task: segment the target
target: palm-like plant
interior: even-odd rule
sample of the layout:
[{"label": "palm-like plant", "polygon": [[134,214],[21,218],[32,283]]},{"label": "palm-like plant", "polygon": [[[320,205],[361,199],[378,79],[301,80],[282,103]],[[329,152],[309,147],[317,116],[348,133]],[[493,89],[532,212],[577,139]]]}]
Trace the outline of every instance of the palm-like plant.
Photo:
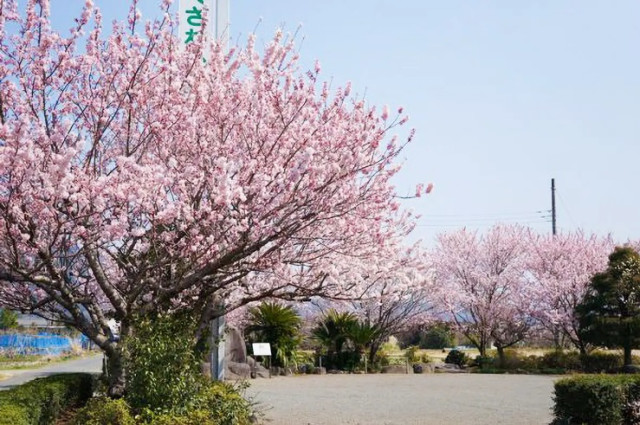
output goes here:
[{"label": "palm-like plant", "polygon": [[349,330],[358,322],[357,318],[354,314],[346,312],[339,312],[334,309],[330,309],[317,324],[312,331],[313,336],[322,346],[327,348],[328,354],[330,355],[342,352],[344,344],[349,340]]},{"label": "palm-like plant", "polygon": [[273,365],[285,367],[291,363],[295,363],[295,352],[301,341],[300,330],[302,322],[301,319],[293,308],[289,306],[285,306],[274,302],[265,302],[249,310],[249,325],[245,330],[250,341],[255,342],[269,342],[273,349],[274,353],[272,361]]},{"label": "palm-like plant", "polygon": [[354,350],[361,357],[373,341],[377,338],[380,333],[380,329],[376,326],[363,321],[356,321],[349,330],[348,338],[352,345]]},{"label": "palm-like plant", "polygon": [[350,369],[356,367],[366,350],[376,338],[380,335],[380,331],[379,327],[360,320],[353,313],[345,312],[338,312],[332,309],[327,312],[317,324],[312,333],[315,338],[326,350],[330,366]]}]

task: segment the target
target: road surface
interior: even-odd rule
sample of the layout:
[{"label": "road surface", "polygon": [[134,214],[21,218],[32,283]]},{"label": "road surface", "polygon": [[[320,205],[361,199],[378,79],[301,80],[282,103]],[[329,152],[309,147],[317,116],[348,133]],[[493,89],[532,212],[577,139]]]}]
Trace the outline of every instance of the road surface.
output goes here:
[{"label": "road surface", "polygon": [[0,371],[1,375],[9,375],[9,378],[0,381],[0,390],[5,390],[37,378],[63,373],[83,372],[92,373],[100,373],[102,370],[102,354],[97,354],[92,356],[79,359],[55,363],[35,369],[5,370]]}]

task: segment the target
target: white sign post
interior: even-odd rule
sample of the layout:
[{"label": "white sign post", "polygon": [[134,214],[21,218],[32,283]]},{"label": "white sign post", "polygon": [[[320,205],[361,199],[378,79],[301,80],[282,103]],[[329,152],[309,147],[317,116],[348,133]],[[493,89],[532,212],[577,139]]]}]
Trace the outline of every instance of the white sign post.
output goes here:
[{"label": "white sign post", "polygon": [[[269,343],[253,343],[252,346],[254,357],[259,356],[264,356],[269,357],[272,355],[271,352],[271,348]],[[269,362],[269,377],[271,377],[271,362]],[[255,374],[255,370],[253,373]]]}]

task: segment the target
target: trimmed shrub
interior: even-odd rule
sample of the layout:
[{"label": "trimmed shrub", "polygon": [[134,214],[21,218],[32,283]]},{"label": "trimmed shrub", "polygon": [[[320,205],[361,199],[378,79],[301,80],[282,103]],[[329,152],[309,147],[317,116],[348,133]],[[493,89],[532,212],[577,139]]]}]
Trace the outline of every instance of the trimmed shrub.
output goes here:
[{"label": "trimmed shrub", "polygon": [[250,425],[251,409],[249,403],[241,395],[238,389],[227,383],[221,382],[211,382],[194,400],[192,408],[183,412],[161,412],[144,409],[140,416],[141,423],[148,425]]},{"label": "trimmed shrub", "polygon": [[245,387],[236,388],[232,385],[228,383],[216,381],[211,383],[198,397],[197,408],[201,410],[205,410],[210,413],[210,417],[214,421],[215,425],[247,425],[250,423],[251,409],[249,402],[244,399],[240,393]]},{"label": "trimmed shrub", "polygon": [[540,359],[540,363],[541,369],[563,369],[567,371],[577,371],[582,370],[582,366],[579,353],[575,351],[566,351],[554,350],[554,351],[545,353]]},{"label": "trimmed shrub", "polygon": [[480,368],[480,369],[491,368],[493,367],[493,363],[494,361],[493,357],[487,356],[483,356],[477,355],[479,356],[476,356],[473,362],[473,366],[476,366]]},{"label": "trimmed shrub", "polygon": [[93,377],[89,374],[65,374],[37,379],[7,391],[0,392],[0,425],[36,425],[53,423],[65,409],[82,405],[93,395]]},{"label": "trimmed shrub", "polygon": [[161,414],[153,416],[146,424],[151,425],[219,425],[210,416],[210,412],[202,410],[194,410],[180,416],[169,414]]},{"label": "trimmed shrub", "polygon": [[582,364],[582,370],[586,373],[617,372],[623,365],[623,359],[622,354],[599,351],[595,351],[588,354],[580,356],[581,366]]},{"label": "trimmed shrub", "polygon": [[[2,405],[0,408],[0,424],[5,425],[30,425],[29,415],[27,407],[14,405]],[[1,397],[0,401],[2,401]]]},{"label": "trimmed shrub", "polygon": [[461,367],[465,367],[464,366],[468,361],[469,360],[467,355],[463,352],[458,350],[451,350],[447,355],[445,359],[445,363],[451,364],[455,364]]},{"label": "trimmed shrub", "polygon": [[99,397],[90,400],[85,407],[79,410],[73,420],[71,425],[102,425],[106,424],[113,425],[135,425],[136,422],[131,414],[129,405],[123,399],[115,400],[104,397]]},{"label": "trimmed shrub", "polygon": [[562,379],[555,383],[554,410],[555,419],[553,425],[567,424],[600,425],[628,425],[637,424],[636,407],[640,405],[640,377],[625,375],[598,375],[588,376],[584,375],[575,377]]},{"label": "trimmed shrub", "polygon": [[[508,370],[523,369],[527,368],[532,365],[527,363],[526,359],[520,355],[516,351],[509,349],[505,349],[503,353],[503,357],[495,356],[493,359],[493,367]],[[534,370],[538,365],[533,365]]]}]

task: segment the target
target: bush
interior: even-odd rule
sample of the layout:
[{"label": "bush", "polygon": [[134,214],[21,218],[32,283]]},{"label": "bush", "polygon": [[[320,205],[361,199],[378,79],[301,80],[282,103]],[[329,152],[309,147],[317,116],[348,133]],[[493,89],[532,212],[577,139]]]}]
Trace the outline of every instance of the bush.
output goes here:
[{"label": "bush", "polygon": [[584,372],[589,373],[614,372],[619,370],[623,365],[623,358],[621,354],[599,351],[595,351],[588,354],[580,356],[581,365]]},{"label": "bush", "polygon": [[134,417],[132,408],[123,400],[117,400],[101,397],[90,400],[85,407],[79,410],[71,425],[134,425],[138,424],[153,425],[246,425],[250,424],[251,406],[242,396],[239,391],[242,387],[236,388],[229,384],[221,382],[213,382],[204,387],[192,400],[192,406],[179,412],[163,411],[146,408],[138,409],[137,421]]},{"label": "bush", "polygon": [[16,328],[18,327],[17,313],[7,309],[0,309],[0,330],[6,330]]},{"label": "bush", "polygon": [[104,397],[99,397],[90,400],[85,407],[79,410],[73,420],[71,425],[102,425],[106,424],[113,425],[135,425],[136,423],[130,411],[130,408],[124,400],[115,400]]},{"label": "bush", "polygon": [[525,361],[515,350],[505,349],[502,358],[498,357],[493,357],[493,366],[499,368],[507,370],[511,370],[525,368]]},{"label": "bush", "polygon": [[153,415],[144,423],[150,425],[218,425],[218,423],[212,420],[209,412],[201,410],[194,410],[182,415],[169,414],[169,413]]},{"label": "bush", "polygon": [[543,366],[541,357],[534,355],[525,356],[515,350],[509,349],[504,351],[502,360],[498,357],[493,357],[491,363],[493,367],[503,369],[507,371],[519,370],[522,371],[537,371],[548,367]]},{"label": "bush", "polygon": [[451,364],[455,364],[461,367],[465,367],[464,366],[469,360],[466,354],[461,351],[457,350],[451,350],[447,355],[445,359],[445,363]]},{"label": "bush", "polygon": [[126,399],[133,409],[141,409],[145,408],[156,411],[182,413],[189,409],[197,395],[203,389],[204,379],[201,374],[199,356],[192,340],[195,330],[195,321],[189,317],[176,315],[140,319],[136,327],[136,334],[125,343],[128,357],[127,391]]},{"label": "bush", "polygon": [[411,363],[419,362],[420,360],[420,356],[418,352],[418,347],[416,346],[411,346],[406,349],[406,350],[404,354],[408,361]]},{"label": "bush", "polygon": [[213,382],[199,395],[197,405],[199,409],[208,411],[216,425],[244,425],[250,423],[251,407],[247,401],[242,396],[240,392],[245,387],[236,388],[231,384],[223,382]]},{"label": "bush", "polygon": [[494,361],[493,357],[489,356],[485,356],[477,355],[473,361],[473,365],[478,367],[482,369],[493,367],[493,363]]},{"label": "bush", "polygon": [[91,396],[93,391],[93,377],[89,374],[66,374],[37,379],[7,391],[0,392],[0,425],[35,425],[53,423],[66,408],[83,405]]},{"label": "bush", "polygon": [[420,335],[419,344],[420,348],[429,349],[442,349],[448,347],[452,347],[456,345],[456,341],[455,334],[448,323],[439,323],[429,328],[424,334]]},{"label": "bush", "polygon": [[566,424],[601,425],[628,425],[637,424],[639,418],[636,413],[636,406],[640,405],[640,377],[625,375],[608,376],[603,374],[593,376],[583,376],[561,379],[555,383],[554,410],[555,419],[553,423],[557,425]]},{"label": "bush", "polygon": [[540,369],[563,369],[566,371],[577,371],[582,370],[582,366],[579,353],[575,351],[568,351],[554,350],[554,351],[545,353],[540,359]]}]

